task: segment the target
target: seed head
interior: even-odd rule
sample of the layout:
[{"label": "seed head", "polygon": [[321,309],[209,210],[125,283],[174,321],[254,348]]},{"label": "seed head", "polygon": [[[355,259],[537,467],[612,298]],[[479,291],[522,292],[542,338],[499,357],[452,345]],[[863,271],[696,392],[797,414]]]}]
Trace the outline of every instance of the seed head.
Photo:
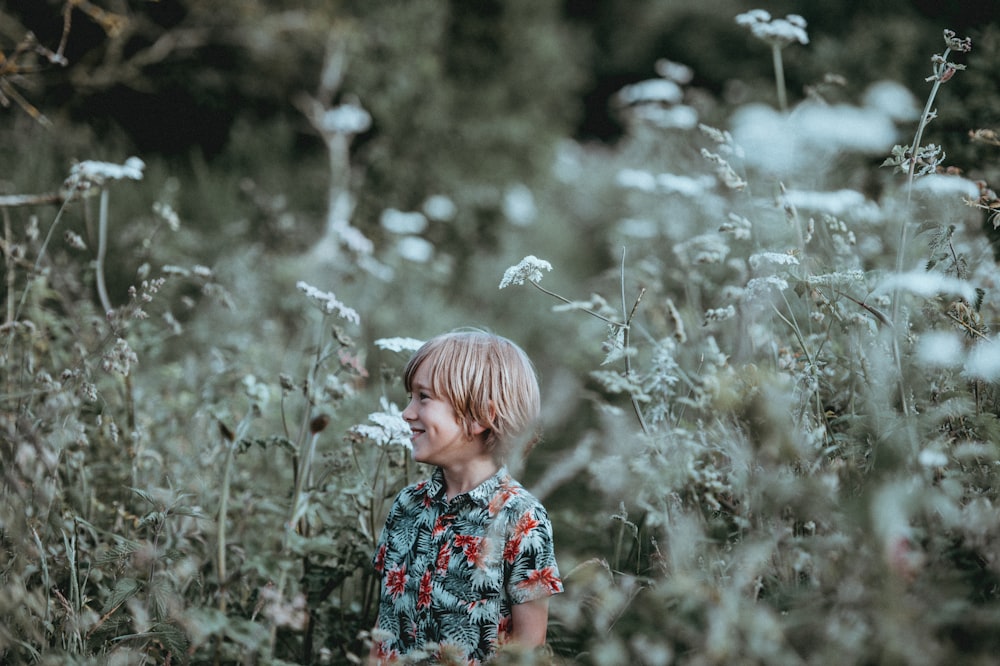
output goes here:
[{"label": "seed head", "polygon": [[330,419],[328,415],[324,414],[320,414],[312,419],[310,423],[310,433],[314,435],[323,431],[329,423]]}]

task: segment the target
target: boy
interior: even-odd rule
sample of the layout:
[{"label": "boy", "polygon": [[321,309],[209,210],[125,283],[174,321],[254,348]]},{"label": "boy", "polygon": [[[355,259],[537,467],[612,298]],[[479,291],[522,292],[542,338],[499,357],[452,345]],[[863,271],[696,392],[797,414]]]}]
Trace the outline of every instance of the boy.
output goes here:
[{"label": "boy", "polygon": [[455,331],[430,339],[412,356],[404,370],[404,384],[410,400],[401,416],[410,424],[413,460],[435,466],[432,477],[401,490],[390,510],[372,562],[381,576],[381,594],[372,655],[374,664],[406,663],[428,658],[436,662],[478,665],[488,660],[504,643],[530,649],[545,643],[549,596],[563,590],[554,556],[551,525],[543,506],[508,474],[504,462],[515,446],[530,447],[540,408],[538,383],[532,364],[517,344],[494,334],[477,331]]}]

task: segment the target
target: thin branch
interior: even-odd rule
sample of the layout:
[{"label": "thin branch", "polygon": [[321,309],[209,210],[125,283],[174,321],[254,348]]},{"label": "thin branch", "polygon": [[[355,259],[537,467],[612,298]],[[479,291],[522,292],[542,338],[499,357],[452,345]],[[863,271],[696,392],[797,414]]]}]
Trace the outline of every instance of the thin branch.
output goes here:
[{"label": "thin branch", "polygon": [[[625,364],[625,376],[630,379],[632,375],[631,358],[629,352],[630,323],[645,292],[645,288],[642,288],[630,311],[626,312],[625,287],[625,248],[623,248],[620,272],[620,284],[623,313],[626,322],[623,327],[623,344]],[[635,414],[644,434],[649,435],[648,427],[635,394],[630,392],[630,400]]]},{"label": "thin branch", "polygon": [[[527,281],[544,293],[557,299],[569,305],[576,305],[574,302],[562,296],[543,287],[537,281],[531,280]],[[610,319],[594,311],[584,308],[579,308],[584,312],[593,316],[613,326],[626,329],[628,328],[628,324],[624,324]]]}]

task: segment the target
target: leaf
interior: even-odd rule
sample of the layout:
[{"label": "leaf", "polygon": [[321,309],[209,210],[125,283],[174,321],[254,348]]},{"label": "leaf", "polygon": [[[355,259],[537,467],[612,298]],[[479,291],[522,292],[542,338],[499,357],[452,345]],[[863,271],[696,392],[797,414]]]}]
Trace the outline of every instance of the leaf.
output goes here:
[{"label": "leaf", "polygon": [[129,490],[134,494],[151,505],[155,507],[159,505],[157,501],[146,491],[133,487],[129,487]]},{"label": "leaf", "polygon": [[127,557],[141,548],[141,543],[125,539],[121,537],[116,537],[116,542],[107,552],[95,559],[97,564],[107,564],[119,561]]},{"label": "leaf", "polygon": [[142,583],[135,578],[120,578],[115,585],[104,608],[104,614],[108,613],[122,604],[137,593],[142,588]]}]

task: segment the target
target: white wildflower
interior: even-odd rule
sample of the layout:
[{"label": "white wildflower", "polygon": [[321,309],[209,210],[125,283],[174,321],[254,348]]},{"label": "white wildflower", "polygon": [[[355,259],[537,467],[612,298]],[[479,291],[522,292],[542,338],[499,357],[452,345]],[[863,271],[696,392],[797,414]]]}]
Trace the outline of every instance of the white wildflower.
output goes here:
[{"label": "white wildflower", "polygon": [[401,412],[398,407],[383,397],[380,401],[382,411],[369,414],[368,419],[374,425],[366,424],[360,424],[351,428],[352,431],[375,442],[379,446],[388,446],[395,445],[412,448],[410,427],[402,417]]},{"label": "white wildflower", "polygon": [[818,286],[842,286],[863,281],[865,277],[864,271],[858,270],[852,270],[816,275],[811,275],[806,277],[806,282],[811,285]]},{"label": "white wildflower", "polygon": [[91,186],[99,186],[104,184],[108,181],[129,179],[138,181],[142,180],[145,163],[139,157],[129,157],[122,165],[107,162],[88,160],[77,163],[71,169],[64,186],[70,189],[85,189]]},{"label": "white wildflower", "polygon": [[968,281],[938,273],[918,270],[908,272],[891,275],[879,285],[876,291],[883,293],[897,289],[904,290],[917,295],[929,298],[940,294],[952,294],[960,296],[973,303],[977,298],[975,290]]},{"label": "white wildflower", "polygon": [[72,231],[68,230],[64,233],[64,239],[71,248],[78,250],[86,250],[86,244],[80,235]]},{"label": "white wildflower", "polygon": [[862,100],[865,106],[876,110],[884,114],[894,121],[903,123],[918,120],[920,113],[919,103],[917,99],[907,87],[897,82],[889,80],[883,80],[871,84],[864,93]]},{"label": "white wildflower", "polygon": [[797,107],[793,114],[786,114],[762,104],[748,104],[737,110],[731,121],[733,137],[744,150],[747,164],[781,175],[800,175],[803,170],[827,167],[838,154],[848,151],[871,155],[882,155],[892,147],[897,137],[897,129],[892,119],[881,110],[868,107],[863,108],[844,104],[830,105],[803,103]]},{"label": "white wildflower", "polygon": [[668,108],[658,105],[642,105],[637,107],[632,111],[631,116],[637,120],[642,121],[663,129],[673,129],[690,130],[697,126],[699,118],[697,110],[689,105],[678,105]]},{"label": "white wildflower", "polygon": [[434,247],[432,243],[421,237],[410,235],[399,239],[396,244],[396,250],[402,258],[415,263],[427,263],[432,257],[434,253]]},{"label": "white wildflower", "polygon": [[92,403],[96,403],[99,397],[97,388],[92,382],[83,382],[80,387],[80,394],[86,402]]},{"label": "white wildflower", "polygon": [[326,111],[322,118],[322,129],[330,133],[354,135],[367,131],[371,125],[371,115],[359,105],[349,103],[340,105]]},{"label": "white wildflower", "polygon": [[340,302],[332,292],[324,292],[310,285],[303,281],[296,282],[296,288],[304,293],[317,304],[324,313],[329,314],[335,314],[355,324],[360,324],[360,318],[357,312],[353,309]]},{"label": "white wildflower", "polygon": [[946,367],[956,365],[963,361],[963,348],[962,341],[958,333],[952,332],[929,332],[921,335],[916,347],[917,358],[921,364],[933,367]]},{"label": "white wildflower", "polygon": [[738,25],[751,26],[763,22],[769,22],[771,19],[771,15],[766,10],[758,9],[752,9],[747,12],[737,15],[735,20]]},{"label": "white wildflower", "polygon": [[733,305],[729,305],[723,308],[710,309],[706,310],[704,319],[706,323],[716,321],[723,321],[736,317],[736,310]]},{"label": "white wildflower", "polygon": [[778,265],[799,265],[799,260],[793,255],[787,253],[771,252],[760,252],[749,257],[749,263],[752,268],[756,269],[763,264],[768,263]]},{"label": "white wildflower", "polygon": [[432,220],[443,221],[447,221],[453,219],[457,213],[457,207],[452,199],[444,195],[431,195],[422,205],[422,209],[425,215]]},{"label": "white wildflower", "polygon": [[517,265],[509,267],[505,272],[499,286],[500,289],[513,285],[522,285],[526,280],[532,282],[538,282],[542,279],[543,275],[542,271],[552,271],[552,265],[547,261],[538,258],[533,255],[530,255],[523,258]]},{"label": "white wildflower", "polygon": [[803,44],[809,44],[809,39],[806,30],[807,23],[801,15],[791,14],[782,19],[778,18],[772,20],[770,14],[762,10],[752,10],[736,16],[736,23],[749,28],[754,36],[764,41],[782,48],[787,45],[797,41]]},{"label": "white wildflower", "polygon": [[679,85],[666,79],[650,79],[626,86],[617,93],[618,100],[625,105],[649,103],[657,103],[676,104],[681,102],[683,98],[683,92]]},{"label": "white wildflower", "polygon": [[721,234],[712,233],[697,236],[678,244],[674,248],[674,252],[686,265],[705,264],[713,264],[722,263],[729,254],[730,248]]},{"label": "white wildflower", "polygon": [[333,229],[340,239],[348,249],[360,255],[371,255],[374,249],[374,243],[368,238],[358,229],[345,220],[341,220],[333,224]]},{"label": "white wildflower", "polygon": [[789,284],[786,280],[776,276],[769,276],[765,277],[751,279],[745,287],[744,298],[748,299],[772,290],[783,291],[789,288]]},{"label": "white wildflower", "polygon": [[213,271],[208,267],[201,265],[196,265],[192,267],[191,272],[196,276],[204,279],[209,280],[213,278]]},{"label": "white wildflower", "polygon": [[388,351],[399,352],[414,352],[420,348],[424,343],[424,341],[408,337],[393,337],[391,338],[382,338],[374,341],[375,346]]},{"label": "white wildflower", "polygon": [[843,189],[831,192],[796,190],[786,190],[782,197],[785,204],[801,209],[825,213],[832,215],[843,215],[865,204],[867,200],[861,192],[849,189]]},{"label": "white wildflower", "polygon": [[138,358],[126,340],[122,338],[117,338],[112,348],[103,355],[101,364],[104,371],[108,373],[117,373],[128,377],[132,365],[138,363]]},{"label": "white wildflower", "polygon": [[623,169],[618,172],[616,179],[619,186],[628,189],[633,189],[645,192],[655,192],[657,185],[657,177],[652,173],[644,170],[634,169]]},{"label": "white wildflower", "polygon": [[751,238],[752,224],[746,217],[740,216],[734,213],[729,213],[727,221],[721,224],[718,231],[732,234],[735,239],[740,240],[747,240]]},{"label": "white wildflower", "polygon": [[694,72],[689,66],[661,58],[655,62],[654,67],[657,74],[663,78],[674,82],[683,85],[690,83],[694,76]]},{"label": "white wildflower", "polygon": [[1000,380],[1000,345],[990,342],[976,344],[969,354],[963,370],[963,375],[984,380],[990,382]]},{"label": "white wildflower", "polygon": [[511,186],[505,191],[503,201],[503,212],[506,219],[516,226],[527,226],[533,223],[537,217],[538,212],[533,192],[524,184],[516,184]]},{"label": "white wildflower", "polygon": [[174,265],[168,265],[163,266],[161,270],[164,275],[172,276],[185,277],[190,276],[190,271],[186,268]]},{"label": "white wildflower", "polygon": [[380,219],[380,224],[383,228],[391,233],[404,235],[411,234],[420,234],[425,230],[428,224],[427,218],[421,212],[405,212],[393,208],[389,208],[382,212]]},{"label": "white wildflower", "polygon": [[916,181],[913,186],[913,190],[941,196],[953,196],[975,201],[980,197],[979,187],[974,181],[960,176],[940,174],[929,174]]},{"label": "white wildflower", "polygon": [[621,220],[618,224],[618,228],[621,233],[632,238],[648,239],[655,238],[659,233],[659,229],[658,225],[655,221],[641,218],[628,218]]},{"label": "white wildflower", "polygon": [[927,468],[938,468],[945,467],[948,463],[948,457],[941,451],[935,448],[928,448],[921,451],[918,458],[921,465]]},{"label": "white wildflower", "polygon": [[249,374],[244,377],[242,381],[246,395],[252,400],[257,403],[263,408],[269,401],[271,396],[270,389],[267,385],[258,381],[255,375]]},{"label": "white wildflower", "polygon": [[170,229],[175,232],[180,229],[180,218],[176,211],[167,203],[158,201],[153,204],[153,211],[155,215],[165,221]]},{"label": "white wildflower", "polygon": [[701,175],[696,177],[663,173],[656,176],[656,183],[661,191],[673,194],[678,194],[694,198],[702,196],[715,184],[715,180],[711,176],[705,175]]}]

